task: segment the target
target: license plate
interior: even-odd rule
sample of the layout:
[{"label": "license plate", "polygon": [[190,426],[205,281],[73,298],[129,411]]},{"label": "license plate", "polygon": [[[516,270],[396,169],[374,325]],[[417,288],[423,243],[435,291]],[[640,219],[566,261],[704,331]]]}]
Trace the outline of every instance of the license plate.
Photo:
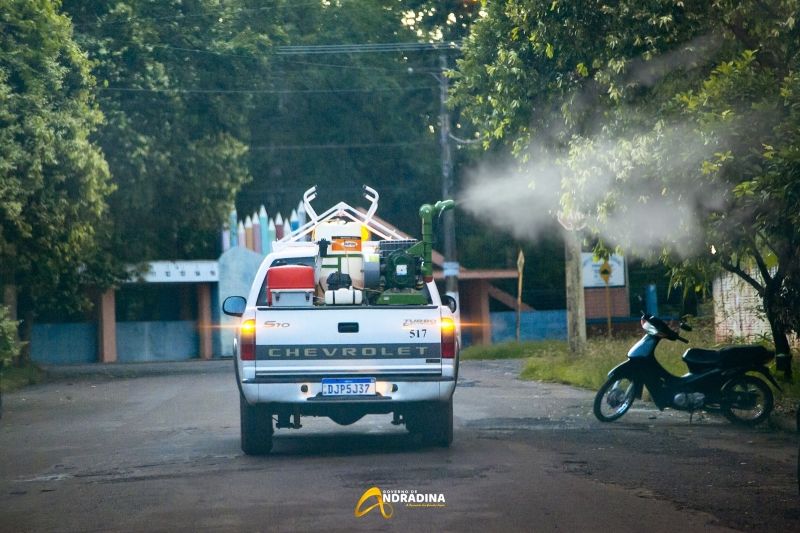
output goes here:
[{"label": "license plate", "polygon": [[325,396],[351,396],[376,395],[375,378],[324,378],[322,381],[322,394]]}]

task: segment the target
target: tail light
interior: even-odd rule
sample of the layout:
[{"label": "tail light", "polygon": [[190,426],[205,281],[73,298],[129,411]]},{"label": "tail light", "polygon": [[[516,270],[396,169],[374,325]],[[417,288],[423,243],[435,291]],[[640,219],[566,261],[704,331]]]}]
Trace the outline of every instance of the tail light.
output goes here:
[{"label": "tail light", "polygon": [[246,360],[250,361],[255,360],[256,343],[255,338],[255,332],[256,328],[254,320],[245,320],[240,327],[240,346],[239,351],[241,360]]},{"label": "tail light", "polygon": [[456,331],[454,319],[447,317],[443,317],[441,320],[441,354],[442,358],[453,359],[456,354]]}]

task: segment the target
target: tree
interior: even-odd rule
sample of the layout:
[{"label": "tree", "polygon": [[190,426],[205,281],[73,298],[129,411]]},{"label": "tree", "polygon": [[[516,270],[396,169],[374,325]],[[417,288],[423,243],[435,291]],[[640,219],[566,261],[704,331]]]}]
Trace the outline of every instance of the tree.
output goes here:
[{"label": "tree", "polygon": [[109,197],[110,237],[109,248],[120,261],[131,262],[159,259],[189,259],[213,257],[218,251],[218,232],[239,188],[251,178],[247,167],[248,113],[256,96],[246,91],[266,65],[271,36],[279,32],[274,23],[277,14],[262,8],[247,8],[247,2],[216,3],[202,0],[155,2],[134,0],[110,4],[106,2],[66,1],[64,7],[76,23],[76,38],[94,63],[94,73],[98,80],[98,99],[107,121],[95,135],[107,158],[117,190]]},{"label": "tree", "polygon": [[483,132],[486,146],[506,146],[522,160],[530,157],[532,143],[560,181],[563,195],[553,210],[578,210],[590,216],[593,228],[608,243],[664,260],[672,269],[674,283],[699,289],[716,268],[728,269],[752,284],[761,295],[778,353],[790,353],[786,333],[797,329],[796,313],[798,297],[795,259],[798,249],[797,217],[798,47],[798,2],[793,0],[732,2],[636,1],[576,3],[520,0],[484,5],[484,17],[474,25],[457,74],[453,99]]},{"label": "tree", "polygon": [[[19,316],[24,318],[22,337],[26,338],[37,309],[48,307],[68,313],[84,308],[88,303],[84,290],[88,284],[107,282],[110,273],[97,258],[97,234],[102,233],[106,198],[112,188],[106,163],[100,150],[89,138],[103,119],[92,97],[94,80],[90,73],[90,64],[73,39],[70,21],[58,12],[58,2],[48,0],[26,1],[4,1],[0,23],[0,262],[6,298],[14,301],[19,294]],[[17,309],[11,309],[11,317],[17,316]]]},{"label": "tree", "polygon": [[[270,214],[288,214],[308,187],[319,184],[321,204],[340,199],[359,200],[362,183],[374,185],[382,194],[382,213],[410,231],[418,226],[414,206],[436,198],[438,153],[435,135],[426,128],[436,120],[437,86],[424,71],[433,63],[426,54],[413,52],[292,55],[274,54],[276,45],[413,42],[417,36],[401,24],[402,7],[378,2],[271,2],[268,6],[243,0],[221,3],[205,0],[154,2],[135,0],[114,3],[67,0],[64,6],[75,22],[77,38],[95,64],[100,105],[107,118],[97,138],[106,155],[117,189],[109,200],[114,255],[128,262],[159,258],[191,258],[215,256],[218,251],[218,232],[234,200],[239,211],[247,214],[265,203]],[[409,67],[423,70],[422,74],[409,73]]]}]

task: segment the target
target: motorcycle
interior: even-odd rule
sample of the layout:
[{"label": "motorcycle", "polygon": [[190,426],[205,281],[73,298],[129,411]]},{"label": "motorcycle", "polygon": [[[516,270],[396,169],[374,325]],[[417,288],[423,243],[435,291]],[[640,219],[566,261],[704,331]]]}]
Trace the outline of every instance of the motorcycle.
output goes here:
[{"label": "motorcycle", "polygon": [[[644,386],[648,390],[653,401],[661,411],[668,407],[693,413],[698,410],[720,412],[731,422],[747,425],[756,425],[769,417],[774,405],[774,396],[767,382],[781,390],[766,364],[774,358],[774,353],[761,346],[733,346],[715,350],[689,348],[682,357],[690,372],[682,376],[675,376],[662,367],[655,357],[655,349],[661,340],[689,342],[662,320],[654,316],[642,313],[641,325],[646,333],[627,353],[628,359],[610,371],[607,380],[595,396],[593,412],[601,422],[610,422],[619,419],[629,410],[635,399],[641,399]],[[680,329],[691,332],[691,327],[681,321]]]}]

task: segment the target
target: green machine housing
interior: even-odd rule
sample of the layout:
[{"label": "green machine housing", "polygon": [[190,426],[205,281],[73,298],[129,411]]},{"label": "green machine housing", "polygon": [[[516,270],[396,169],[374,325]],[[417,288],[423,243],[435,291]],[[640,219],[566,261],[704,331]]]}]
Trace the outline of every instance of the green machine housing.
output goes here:
[{"label": "green machine housing", "polygon": [[445,211],[453,208],[456,203],[452,200],[442,200],[433,205],[425,204],[420,207],[419,214],[422,224],[422,240],[392,241],[383,241],[379,242],[380,266],[380,275],[379,294],[373,303],[377,305],[423,305],[428,303],[428,299],[423,289],[426,282],[433,280],[432,250],[433,246],[433,225],[434,217],[438,217]]}]

